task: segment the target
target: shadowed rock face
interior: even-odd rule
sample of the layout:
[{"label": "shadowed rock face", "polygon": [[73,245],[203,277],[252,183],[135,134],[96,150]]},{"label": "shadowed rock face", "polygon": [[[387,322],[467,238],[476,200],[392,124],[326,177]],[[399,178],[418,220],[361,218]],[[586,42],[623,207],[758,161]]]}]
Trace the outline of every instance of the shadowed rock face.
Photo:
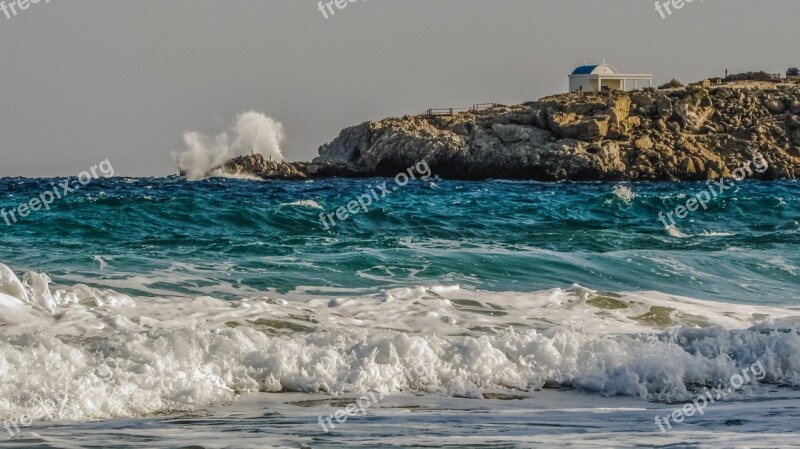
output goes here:
[{"label": "shadowed rock face", "polygon": [[271,163],[249,156],[225,164],[225,171],[250,174],[267,179],[305,179],[311,177],[392,176],[425,159],[435,174],[445,178],[472,180],[496,178],[550,181],[705,180],[731,176],[732,171],[747,164],[760,153],[770,166],[768,170],[750,177],[764,179],[795,178],[800,170],[800,89],[796,86],[750,83],[735,83],[712,88],[707,83],[663,91],[611,92],[592,94],[569,93],[515,106],[501,106],[485,111],[465,113],[450,117],[417,116],[368,122],[343,130],[337,138],[322,147],[313,163]]},{"label": "shadowed rock face", "polygon": [[226,162],[220,169],[226,173],[236,175],[247,175],[259,177],[265,179],[275,179],[298,180],[307,179],[306,175],[291,164],[275,161],[265,159],[263,155],[259,154],[254,155],[238,157]]}]

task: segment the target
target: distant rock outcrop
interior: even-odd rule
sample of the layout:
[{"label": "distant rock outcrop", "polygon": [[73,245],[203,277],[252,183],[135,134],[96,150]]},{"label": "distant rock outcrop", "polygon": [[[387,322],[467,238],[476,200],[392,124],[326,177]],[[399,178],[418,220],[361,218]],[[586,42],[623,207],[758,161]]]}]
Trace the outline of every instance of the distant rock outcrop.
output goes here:
[{"label": "distant rock outcrop", "polygon": [[294,165],[282,162],[274,161],[265,159],[263,155],[259,154],[237,157],[225,163],[221,168],[224,173],[235,175],[249,175],[259,177],[265,179],[276,179],[297,180],[306,179],[306,175],[297,169]]},{"label": "distant rock outcrop", "polygon": [[252,176],[267,180],[299,180],[335,177],[363,177],[371,175],[366,170],[349,163],[337,161],[316,163],[298,162],[279,162],[265,159],[261,154],[236,157],[217,169],[222,172],[231,175],[241,175]]},{"label": "distant rock outcrop", "polygon": [[337,138],[320,148],[320,156],[311,163],[271,163],[250,155],[225,164],[224,171],[252,174],[267,179],[304,179],[312,177],[392,176],[425,159],[434,173],[444,178],[472,180],[496,178],[550,181],[704,180],[730,176],[732,171],[761,155],[769,164],[769,170],[752,176],[763,179],[796,178],[800,170],[800,87],[796,86],[750,82],[711,87],[708,82],[681,88],[629,92],[569,93],[515,106],[498,106],[488,110],[466,112],[451,116],[417,116],[368,122],[343,130]]}]

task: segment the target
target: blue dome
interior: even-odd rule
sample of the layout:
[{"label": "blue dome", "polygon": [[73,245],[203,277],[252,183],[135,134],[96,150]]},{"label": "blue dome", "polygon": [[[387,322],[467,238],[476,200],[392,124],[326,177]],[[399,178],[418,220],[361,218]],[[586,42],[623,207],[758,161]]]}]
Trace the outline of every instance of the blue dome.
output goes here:
[{"label": "blue dome", "polygon": [[594,70],[599,66],[597,65],[587,65],[576,68],[573,72],[572,75],[585,75],[592,74]]}]

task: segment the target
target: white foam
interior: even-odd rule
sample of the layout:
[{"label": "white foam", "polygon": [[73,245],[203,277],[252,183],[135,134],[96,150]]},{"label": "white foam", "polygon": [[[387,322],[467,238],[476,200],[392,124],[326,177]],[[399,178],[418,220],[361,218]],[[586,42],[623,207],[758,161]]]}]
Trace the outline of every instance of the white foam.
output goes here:
[{"label": "white foam", "polygon": [[766,261],[766,264],[761,264],[762,267],[767,268],[777,268],[788,273],[792,275],[797,275],[799,268],[789,263],[788,261],[781,257],[777,257]]},{"label": "white foam", "polygon": [[674,225],[670,225],[666,230],[670,236],[678,238],[689,238],[689,235],[686,234],[681,231]]},{"label": "white foam", "polygon": [[737,234],[732,232],[718,231],[704,231],[700,234],[700,236],[709,237],[724,237],[733,236]]},{"label": "white foam", "polygon": [[628,186],[622,185],[616,185],[613,190],[613,194],[618,198],[624,202],[629,203],[634,200],[637,196]]},{"label": "white foam", "polygon": [[[135,298],[81,285],[49,290],[46,275],[27,274],[23,283],[0,265],[4,291],[0,295],[0,374],[0,420],[34,412],[44,398],[60,403],[52,419],[63,420],[138,416],[225,403],[244,393],[288,391],[337,394],[370,390],[478,397],[486,390],[534,391],[548,385],[577,387],[609,395],[626,395],[665,401],[689,399],[693,386],[721,383],[746,365],[762,361],[770,383],[800,386],[800,337],[793,329],[799,321],[797,310],[716,303],[647,292],[603,295],[578,286],[533,293],[471,291],[452,286],[403,288],[372,295],[292,299],[265,297],[228,301],[211,298]],[[755,383],[744,390],[758,395]]]},{"label": "white foam", "polygon": [[300,200],[289,203],[284,203],[280,206],[290,206],[305,207],[313,209],[324,209],[321,205],[315,201],[310,199],[308,200]]},{"label": "white foam", "polygon": [[217,178],[224,178],[240,180],[247,181],[264,181],[263,179],[254,175],[243,173],[228,173],[220,169],[211,170],[208,174],[208,177]]},{"label": "white foam", "polygon": [[281,146],[285,138],[283,127],[281,123],[261,113],[250,111],[238,115],[235,124],[225,131],[213,137],[197,132],[188,132],[184,133],[185,150],[178,154],[173,154],[178,164],[179,169],[191,180],[198,180],[218,175],[211,172],[230,159],[239,156],[257,153],[279,160],[283,159]]},{"label": "white foam", "polygon": [[113,260],[113,258],[111,257],[107,257],[96,255],[94,257],[93,255],[93,260],[97,261],[99,264],[100,269],[103,270],[108,267],[107,259],[108,260]]}]

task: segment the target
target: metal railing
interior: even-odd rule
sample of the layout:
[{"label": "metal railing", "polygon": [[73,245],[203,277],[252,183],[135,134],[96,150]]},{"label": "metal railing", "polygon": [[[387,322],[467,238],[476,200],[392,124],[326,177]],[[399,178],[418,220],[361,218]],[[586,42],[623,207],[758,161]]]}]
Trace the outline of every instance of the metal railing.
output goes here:
[{"label": "metal railing", "polygon": [[457,108],[433,109],[428,109],[423,115],[430,117],[441,116],[453,116],[462,113],[476,113],[480,111],[491,109],[498,105],[495,103],[485,103],[481,104],[475,104],[469,108]]}]

